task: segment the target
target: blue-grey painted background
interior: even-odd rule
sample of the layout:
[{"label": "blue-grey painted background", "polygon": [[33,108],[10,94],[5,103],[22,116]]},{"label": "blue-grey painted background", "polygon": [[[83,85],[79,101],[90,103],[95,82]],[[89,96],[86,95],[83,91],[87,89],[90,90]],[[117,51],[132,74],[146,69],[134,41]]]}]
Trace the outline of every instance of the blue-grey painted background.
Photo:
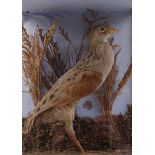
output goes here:
[{"label": "blue-grey painted background", "polygon": [[[39,3],[33,3],[37,1],[29,1],[23,0],[23,21],[24,25],[27,29],[30,35],[33,35],[35,29],[37,24],[47,30],[51,22],[56,18],[59,24],[63,25],[70,34],[71,39],[72,39],[77,47],[79,46],[79,41],[82,34],[83,27],[84,25],[81,19],[81,15],[84,10],[89,7],[99,12],[104,15],[105,13],[109,15],[109,20],[112,25],[120,30],[120,32],[114,35],[116,45],[117,43],[121,47],[121,51],[118,58],[119,67],[119,71],[118,80],[122,78],[123,75],[131,61],[131,55],[132,51],[131,44],[131,21],[132,17],[131,8],[131,1],[129,0],[124,1],[120,0],[116,2],[120,2],[120,6],[112,0],[108,1],[102,1],[98,0],[88,4],[87,6],[85,1],[85,3],[74,6],[73,2],[73,1],[65,0],[61,0],[57,1],[55,0],[51,1],[47,0],[38,2]],[[93,96],[88,96],[88,97],[81,99],[80,103],[76,109],[77,114],[82,117],[86,116],[93,117],[99,116],[101,113],[101,107],[97,99]],[[113,114],[125,113],[127,109],[127,104],[131,104],[132,100],[131,93],[131,78],[127,84],[124,88],[121,95],[117,98],[114,104],[113,109]],[[34,108],[33,103],[29,94],[23,92],[22,109],[23,116],[26,116],[28,112]],[[89,110],[83,107],[83,105],[86,100],[90,100],[93,104],[93,108]],[[57,2],[63,1],[68,3],[70,7],[61,7],[63,6]],[[63,41],[57,33],[56,39],[60,41],[63,48]],[[27,90],[23,80],[23,90],[25,91]],[[28,13],[24,12],[26,11],[31,11]],[[49,5],[46,4],[51,4],[51,8]],[[68,9],[71,7],[72,6],[72,9]],[[45,4],[41,4],[44,2]],[[78,1],[81,2],[81,0]]]}]

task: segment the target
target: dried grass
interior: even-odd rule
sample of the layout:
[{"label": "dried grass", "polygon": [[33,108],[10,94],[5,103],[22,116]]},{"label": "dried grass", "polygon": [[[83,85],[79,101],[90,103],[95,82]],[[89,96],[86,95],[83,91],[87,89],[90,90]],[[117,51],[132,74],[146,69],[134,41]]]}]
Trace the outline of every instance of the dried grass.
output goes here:
[{"label": "dried grass", "polygon": [[42,57],[43,57],[43,51],[39,44],[39,42],[38,33],[35,33],[31,41],[30,38],[25,28],[22,25],[22,36],[23,46],[22,44],[23,52],[23,68],[24,78],[26,85],[27,85],[29,90],[28,90],[33,99],[35,106],[40,99],[41,82],[40,78]]},{"label": "dried grass", "polygon": [[[78,49],[73,42],[68,33],[63,26],[59,26],[59,32],[66,42],[64,49],[60,49],[58,42],[53,40],[54,34],[57,28],[57,24],[55,20],[51,25],[47,33],[43,34],[42,29],[38,27],[34,36],[32,40],[30,40],[25,28],[23,26],[23,71],[25,76],[25,80],[27,85],[29,89],[29,92],[33,99],[35,106],[42,96],[40,92],[42,88],[45,88],[47,92],[58,79],[73,66],[78,62],[84,52],[87,51],[87,38],[93,29],[97,27],[108,23],[108,17],[104,16],[100,17],[94,10],[88,9],[82,16],[85,23],[85,27],[82,36],[80,46]],[[131,64],[127,71],[124,75],[122,79],[119,83],[116,90],[114,88],[117,82],[116,79],[118,74],[118,70],[117,57],[120,50],[118,50],[115,55],[115,60],[111,71],[106,80],[100,89],[96,94],[102,105],[105,118],[107,118],[112,115],[111,113],[113,104],[115,99],[120,93],[123,88],[126,84],[131,74]],[[113,44],[114,39],[112,38],[109,42],[115,51],[117,46]],[[46,62],[46,68],[43,64],[43,61]]]},{"label": "dried grass", "polygon": [[127,83],[130,77],[131,77],[132,71],[132,65],[131,63],[128,67],[127,71],[125,72],[123,77],[120,82],[119,81],[118,87],[116,91],[114,97],[114,101],[115,99],[121,92],[123,88]]},{"label": "dried grass", "polygon": [[[46,51],[44,57],[45,62],[49,69],[46,68],[42,66],[43,72],[42,76],[42,80],[43,84],[47,91],[48,90],[49,90],[56,81],[66,72],[70,69],[72,64],[71,63],[72,59],[71,54],[73,53],[69,53],[69,47],[68,47],[63,51],[61,50],[60,52],[59,44],[52,39],[51,39],[46,46]],[[66,39],[69,44],[71,44],[68,33],[65,32],[64,28],[61,27],[60,30],[60,34]],[[40,37],[43,38],[43,36],[40,32]],[[69,46],[71,45],[66,45]]]},{"label": "dried grass", "polygon": [[[55,20],[51,25],[47,33],[43,34],[42,28],[37,27],[35,34],[31,40],[24,26],[22,27],[23,49],[23,71],[25,78],[25,82],[29,89],[28,92],[31,95],[35,105],[36,106],[42,95],[41,91],[44,87],[48,91],[57,80],[67,71],[78,62],[84,52],[87,51],[87,46],[86,44],[88,36],[95,27],[102,25],[107,24],[108,17],[99,17],[95,11],[88,9],[82,17],[86,25],[83,31],[82,37],[81,39],[80,48],[77,48],[74,44],[68,33],[63,26],[59,26],[59,32],[66,42],[64,49],[60,49],[59,43],[53,39],[54,34],[57,28],[57,24]],[[116,80],[119,70],[117,62],[117,57],[120,50],[118,50],[115,55],[115,60],[111,71],[106,80],[96,94],[103,108],[104,120],[112,120],[112,107],[116,98],[120,93],[124,87],[131,76],[132,67],[131,63],[129,66],[123,77],[118,84]],[[112,129],[109,129],[109,125],[104,122],[107,127],[106,129],[101,127],[102,123],[98,122],[98,127],[103,130],[99,131],[93,123],[97,121],[91,120],[82,120],[79,122],[77,122],[77,127],[83,127],[84,123],[90,132],[90,127],[91,128],[96,128],[92,131],[93,134],[88,135],[86,139],[82,139],[84,134],[89,133],[84,131],[86,130],[81,128],[76,130],[77,136],[81,135],[81,141],[86,142],[85,147],[92,150],[92,145],[88,143],[91,135],[93,143],[94,141],[95,132],[97,135],[96,140],[96,144],[100,144],[99,136],[101,140],[106,138],[106,136],[110,136],[106,133]],[[60,130],[55,129],[51,130],[53,126],[49,127],[43,125],[44,130],[49,130],[52,134],[52,135],[59,136],[59,134],[53,134],[55,132]],[[113,38],[109,41],[114,50],[117,50],[117,45],[113,44],[114,39]],[[42,136],[43,140],[48,140],[47,144],[51,144],[51,140],[48,139],[49,135],[47,133],[47,139],[45,135]],[[108,137],[108,144],[111,148],[111,139]],[[98,135],[101,131],[105,132],[105,136]],[[42,142],[39,138],[38,143],[42,143],[38,146],[43,146]],[[120,130],[124,131],[124,127],[120,125]],[[65,139],[64,143],[61,141],[62,145],[67,144]],[[25,142],[29,144],[30,141],[26,139]],[[54,147],[49,149],[57,149],[57,147],[53,146]],[[52,139],[52,143],[54,144],[55,140]],[[65,130],[61,127],[62,132]],[[107,146],[105,142],[103,146]],[[46,146],[44,150],[48,150]],[[41,133],[46,134],[46,131]],[[100,145],[99,148],[94,148],[100,150]],[[120,121],[118,118],[118,124]],[[91,125],[89,122],[93,122]],[[29,147],[28,150],[32,150]],[[131,138],[130,134],[128,137]],[[25,143],[24,144],[27,150]],[[60,146],[58,142],[58,146]],[[48,145],[51,147],[52,145]],[[46,65],[43,64],[46,63]]]},{"label": "dried grass", "polygon": [[56,19],[51,25],[49,29],[48,28],[48,32],[44,35],[44,39],[43,43],[44,47],[47,47],[53,36],[55,32],[57,27],[57,24]]},{"label": "dried grass", "polygon": [[[65,47],[66,48],[60,50],[58,42],[54,42],[53,39],[50,39],[46,45],[45,48],[46,48],[46,52],[44,58],[44,59],[47,63],[47,64],[50,68],[50,72],[45,69],[47,68],[42,67],[43,72],[42,76],[42,80],[43,84],[47,91],[50,89],[55,82],[59,78],[73,66],[79,61],[82,55],[82,53],[85,53],[86,49],[87,36],[93,27],[97,26],[96,22],[97,23],[100,20],[107,18],[105,17],[97,17],[96,13],[91,10],[87,10],[86,14],[82,17],[84,20],[86,24],[86,25],[83,32],[80,45],[80,48],[77,48],[70,37],[68,32],[66,31],[64,27],[60,25],[59,28],[60,35],[63,37],[66,42]],[[40,39],[41,37],[43,42],[44,41],[44,37],[41,30],[38,28],[39,33],[40,35]],[[101,23],[105,23],[105,20],[104,22]]]},{"label": "dried grass", "polygon": [[[46,34],[45,35],[41,37],[40,35],[41,31],[41,29],[36,30],[31,40],[26,30],[26,27],[25,29],[23,25],[22,28],[22,44],[23,52],[22,50],[23,60],[23,68],[24,78],[25,82],[28,87],[28,91],[32,98],[35,106],[37,105],[38,101],[40,101],[41,97],[42,81],[42,60],[44,56],[44,52],[46,52],[46,50],[51,39],[56,29],[56,22],[53,22],[53,23]],[[40,45],[40,40],[43,43],[41,44]],[[42,48],[41,46],[42,44]]]},{"label": "dried grass", "polygon": [[[69,37],[68,31],[67,33],[62,25],[61,27],[60,25],[59,29],[61,36],[65,39],[66,43],[66,48],[64,48],[64,51],[60,51],[59,44],[55,41],[53,39],[54,34],[56,30],[56,28],[57,24],[55,20],[51,25],[47,32],[48,33],[43,34],[43,30],[38,25],[35,34],[31,40],[28,38],[30,38],[25,28],[23,26],[23,72],[25,76],[25,82],[29,89],[28,92],[31,95],[35,105],[36,105],[39,100],[41,99],[41,95],[45,95],[40,93],[43,87],[44,88],[45,88],[47,92],[57,80],[74,65],[78,62],[81,56],[82,49],[81,51],[79,51],[75,48],[74,44]],[[46,62],[46,65],[43,65],[43,61]]]}]

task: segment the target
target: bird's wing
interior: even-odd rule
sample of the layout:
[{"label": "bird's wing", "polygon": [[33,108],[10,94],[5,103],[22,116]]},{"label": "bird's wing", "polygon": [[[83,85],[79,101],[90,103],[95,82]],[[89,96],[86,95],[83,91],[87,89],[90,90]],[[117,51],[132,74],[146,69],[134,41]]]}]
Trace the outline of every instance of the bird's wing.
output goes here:
[{"label": "bird's wing", "polygon": [[42,100],[40,105],[38,109],[39,113],[41,113],[55,106],[61,106],[67,104],[69,104],[84,97],[89,95],[98,89],[102,81],[102,74],[98,72],[94,71],[88,71],[73,69],[74,70],[70,70],[66,73],[58,80],[44,97]]}]

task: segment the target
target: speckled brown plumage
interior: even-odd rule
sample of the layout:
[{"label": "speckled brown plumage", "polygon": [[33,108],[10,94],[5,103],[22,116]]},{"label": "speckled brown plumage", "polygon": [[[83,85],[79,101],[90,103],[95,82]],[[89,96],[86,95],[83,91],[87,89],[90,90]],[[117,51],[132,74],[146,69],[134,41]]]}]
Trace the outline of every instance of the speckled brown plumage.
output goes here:
[{"label": "speckled brown plumage", "polygon": [[35,118],[41,114],[46,112],[47,110],[51,110],[51,121],[60,120],[64,121],[68,135],[73,142],[78,147],[81,152],[84,152],[82,147],[76,138],[73,128],[73,123],[76,105],[78,100],[95,92],[102,84],[108,75],[110,71],[114,61],[114,57],[112,49],[108,42],[108,38],[111,32],[115,32],[117,30],[109,26],[105,27],[99,27],[90,34],[90,46],[88,54],[84,57],[71,69],[64,74],[53,86],[47,93],[43,98],[38,105],[28,117],[25,122],[23,129],[23,133],[28,133],[31,129]]}]

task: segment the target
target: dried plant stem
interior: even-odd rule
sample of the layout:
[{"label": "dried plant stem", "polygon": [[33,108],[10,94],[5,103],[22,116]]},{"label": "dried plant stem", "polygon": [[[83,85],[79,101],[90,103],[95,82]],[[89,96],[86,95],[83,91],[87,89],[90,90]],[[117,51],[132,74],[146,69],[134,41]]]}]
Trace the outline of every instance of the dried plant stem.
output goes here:
[{"label": "dried plant stem", "polygon": [[[59,27],[59,28],[61,36],[65,39],[66,42],[68,42],[67,50],[65,51],[66,53],[70,53],[70,55],[66,55],[69,61],[71,60],[69,59],[71,59],[74,65],[78,62],[81,56],[82,49],[80,45],[80,47],[79,51],[77,50],[72,40],[71,40],[67,31],[64,30],[66,29],[62,26]],[[73,59],[73,55],[72,57],[73,51],[72,53],[70,52],[69,52],[71,46],[73,50],[75,55]]]},{"label": "dried plant stem", "polygon": [[118,67],[116,63],[116,61],[115,61],[111,71],[109,75],[103,85],[104,89],[104,93],[102,97],[100,97],[100,100],[103,106],[103,113],[104,119],[105,119],[110,122],[111,120],[112,122],[112,109],[114,102],[116,98],[120,93],[124,87],[127,83],[127,82],[129,79],[131,75],[132,67],[132,65],[130,64],[121,81],[120,81],[116,90],[113,89],[115,88],[113,88],[116,83],[116,79],[118,72]]},{"label": "dried plant stem", "polygon": [[37,98],[38,102],[41,98],[41,92],[40,94],[41,86],[41,68],[43,55],[43,51],[39,45],[39,40],[37,32],[34,37],[34,41],[33,39],[34,45],[34,50],[36,54],[36,58],[37,56],[38,58],[36,61],[36,67],[38,79],[38,83],[36,87],[37,87],[37,93],[38,91],[37,95],[38,94]]},{"label": "dried plant stem", "polygon": [[128,67],[128,68],[120,82],[119,82],[117,90],[116,89],[113,99],[113,103],[116,98],[121,92],[124,87],[127,83],[130,77],[131,77],[132,71],[132,65],[131,63]]},{"label": "dried plant stem", "polygon": [[41,97],[42,81],[43,83],[42,76],[42,68],[43,64],[42,64],[44,56],[48,49],[48,47],[53,36],[56,30],[56,21],[54,21],[53,24],[51,24],[50,28],[49,28],[47,33],[43,35],[42,33],[42,29],[39,29],[39,26],[38,29],[34,34],[34,35],[30,41],[29,37],[30,38],[25,28],[22,25],[22,37],[23,45],[22,43],[23,51],[23,71],[25,79],[25,82],[28,87],[29,90],[28,91],[32,97],[35,107],[40,99],[41,101]]},{"label": "dried plant stem", "polygon": [[87,35],[89,30],[85,30],[83,33],[83,34],[80,45],[79,52],[79,54],[82,49],[84,45],[83,46],[84,42],[84,41]]},{"label": "dried plant stem", "polygon": [[40,99],[41,95],[40,93],[41,87],[41,64],[43,55],[43,51],[39,44],[39,42],[38,33],[35,33],[33,39],[32,37],[32,41],[30,41],[29,36],[24,27],[22,27],[22,31],[23,49],[23,72],[25,77],[24,79],[27,86],[28,86],[30,95],[31,95],[35,105],[37,104]]},{"label": "dried plant stem", "polygon": [[57,24],[56,20],[51,24],[50,28],[49,28],[47,33],[45,34],[43,42],[44,47],[47,47],[54,34],[56,30]]}]

